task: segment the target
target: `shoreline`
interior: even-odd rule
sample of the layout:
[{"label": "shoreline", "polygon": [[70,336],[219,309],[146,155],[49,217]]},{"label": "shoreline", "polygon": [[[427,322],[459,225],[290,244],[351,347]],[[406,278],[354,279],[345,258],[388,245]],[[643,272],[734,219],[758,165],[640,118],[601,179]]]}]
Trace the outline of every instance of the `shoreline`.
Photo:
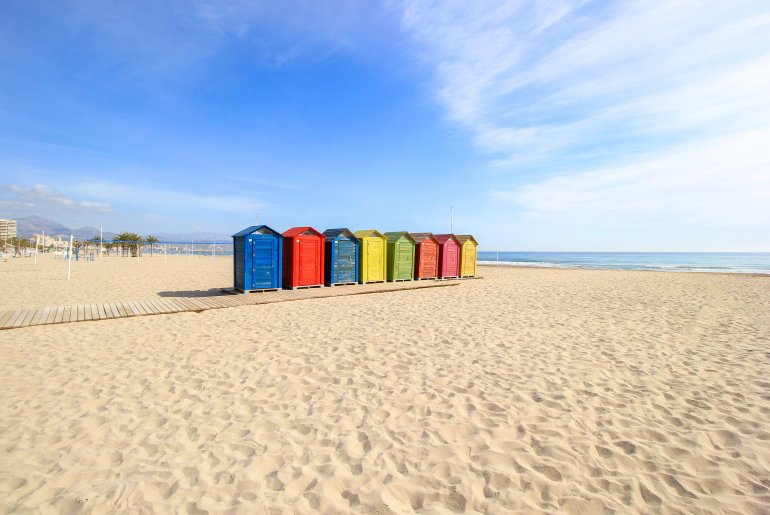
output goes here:
[{"label": "shoreline", "polygon": [[608,268],[584,266],[577,266],[539,265],[535,264],[531,265],[524,265],[520,263],[485,261],[479,261],[477,265],[480,267],[526,269],[570,270],[577,271],[598,271],[621,272],[656,272],[668,274],[676,274],[680,273],[687,274],[699,274],[718,275],[739,276],[770,277],[770,273],[760,272],[723,271],[703,270],[675,270],[660,268],[643,269],[631,268]]}]

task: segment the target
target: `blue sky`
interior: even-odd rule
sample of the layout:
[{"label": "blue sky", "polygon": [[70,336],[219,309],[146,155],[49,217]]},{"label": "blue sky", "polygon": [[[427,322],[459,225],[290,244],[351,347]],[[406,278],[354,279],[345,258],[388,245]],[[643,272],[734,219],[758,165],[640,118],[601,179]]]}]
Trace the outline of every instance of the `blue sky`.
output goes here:
[{"label": "blue sky", "polygon": [[767,2],[411,1],[250,2],[217,0],[112,2],[108,1],[10,1],[0,6],[0,217],[45,216],[71,226],[92,225],[115,231],[231,234],[256,220],[283,229],[297,225],[447,232],[450,206],[455,208],[455,232],[475,234],[485,250],[770,251],[770,6]]}]

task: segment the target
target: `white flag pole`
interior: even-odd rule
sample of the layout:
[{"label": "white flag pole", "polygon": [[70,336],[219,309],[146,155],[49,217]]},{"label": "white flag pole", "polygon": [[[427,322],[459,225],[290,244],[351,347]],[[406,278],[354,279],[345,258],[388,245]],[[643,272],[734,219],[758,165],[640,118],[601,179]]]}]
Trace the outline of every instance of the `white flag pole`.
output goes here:
[{"label": "white flag pole", "polygon": [[71,267],[73,248],[73,235],[71,235],[70,238],[69,249],[67,278],[68,282],[70,280],[71,272]]}]

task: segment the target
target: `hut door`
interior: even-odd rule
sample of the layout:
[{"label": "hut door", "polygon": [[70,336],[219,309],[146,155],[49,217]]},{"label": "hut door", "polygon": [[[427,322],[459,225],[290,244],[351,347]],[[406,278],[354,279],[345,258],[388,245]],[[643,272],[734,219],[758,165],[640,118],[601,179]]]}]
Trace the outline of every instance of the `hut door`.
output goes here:
[{"label": "hut door", "polygon": [[336,282],[355,282],[355,268],[356,270],[355,254],[356,246],[354,242],[349,240],[339,240],[334,243],[336,247],[336,259],[334,263],[336,278]]},{"label": "hut door", "polygon": [[398,279],[405,279],[410,277],[412,272],[411,245],[405,242],[399,242],[396,247],[395,265],[394,276]]},{"label": "hut door", "polygon": [[383,272],[383,243],[379,238],[369,240],[368,245],[366,245],[367,251],[367,260],[366,264],[368,275],[367,281],[381,281],[385,279]]},{"label": "hut door", "polygon": [[461,275],[466,276],[470,276],[475,275],[475,246],[469,243],[463,246],[462,255],[462,271]]},{"label": "hut door", "polygon": [[457,245],[445,244],[446,252],[445,271],[445,275],[450,276],[455,276],[459,275],[459,258]]},{"label": "hut door", "polygon": [[314,237],[310,238],[304,238],[300,236],[298,239],[299,255],[298,283],[302,286],[319,284],[319,260],[320,256],[319,247],[319,239]]},{"label": "hut door", "polygon": [[277,260],[276,239],[272,238],[256,238],[252,240],[252,282],[251,289],[274,288],[275,286],[273,282]]},{"label": "hut door", "polygon": [[432,277],[436,275],[437,271],[437,247],[431,242],[426,242],[421,245],[420,264],[421,262],[421,275],[424,277]]}]

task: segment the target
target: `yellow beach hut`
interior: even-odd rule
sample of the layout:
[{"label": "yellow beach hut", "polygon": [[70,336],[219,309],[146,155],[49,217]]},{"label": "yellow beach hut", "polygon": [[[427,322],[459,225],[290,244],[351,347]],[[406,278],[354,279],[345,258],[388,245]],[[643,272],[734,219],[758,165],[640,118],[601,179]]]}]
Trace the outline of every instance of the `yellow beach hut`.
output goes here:
[{"label": "yellow beach hut", "polygon": [[476,275],[477,251],[478,243],[472,235],[455,235],[456,239],[460,242],[460,277],[473,277]]},{"label": "yellow beach hut", "polygon": [[372,229],[354,231],[355,237],[360,241],[360,251],[359,268],[360,266],[359,280],[362,284],[376,282],[384,282],[386,278],[386,274],[387,238],[381,233]]}]

